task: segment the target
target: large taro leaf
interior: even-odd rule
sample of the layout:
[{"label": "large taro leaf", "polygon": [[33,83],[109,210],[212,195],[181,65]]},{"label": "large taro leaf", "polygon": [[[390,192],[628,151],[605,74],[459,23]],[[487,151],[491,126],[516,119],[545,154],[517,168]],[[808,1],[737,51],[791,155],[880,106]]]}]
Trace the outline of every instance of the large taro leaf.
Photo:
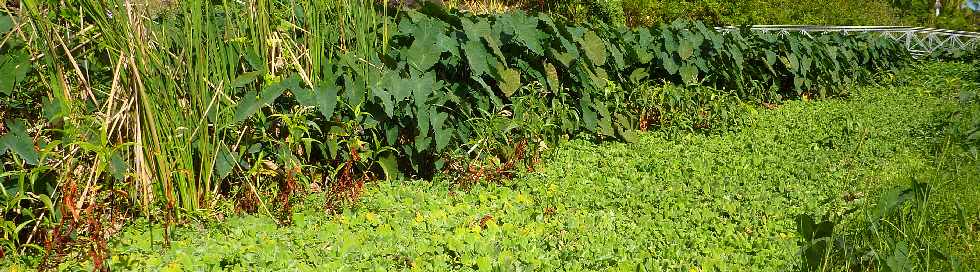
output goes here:
[{"label": "large taro leaf", "polygon": [[7,15],[0,15],[0,34],[5,34],[13,28],[13,23],[11,18]]},{"label": "large taro leaf", "polygon": [[442,51],[437,44],[438,39],[435,34],[415,35],[416,39],[411,46],[403,50],[402,54],[409,65],[419,71],[427,71],[433,67],[439,61]]},{"label": "large taro leaf", "polygon": [[591,131],[596,131],[598,123],[598,116],[595,110],[592,108],[594,105],[591,98],[588,93],[584,93],[582,99],[578,102],[580,102],[579,108],[581,108],[582,120],[586,128]]},{"label": "large taro leaf", "polygon": [[678,56],[680,56],[681,60],[687,60],[694,55],[694,46],[690,41],[685,39],[686,40],[682,40],[679,44],[678,51]]},{"label": "large taro leaf", "polygon": [[396,154],[393,152],[387,152],[383,155],[376,161],[381,168],[385,175],[386,181],[393,181],[399,178],[401,174],[398,169],[397,158]]},{"label": "large taro leaf", "polygon": [[768,50],[765,52],[766,56],[766,60],[765,58],[766,64],[768,69],[774,73],[775,73],[775,71],[773,65],[775,65],[778,58],[775,52]]},{"label": "large taro leaf", "polygon": [[444,128],[445,121],[448,119],[449,115],[448,113],[438,111],[433,106],[430,110],[429,118],[430,117],[431,126],[433,129],[435,138],[436,150],[441,151],[445,149],[448,145],[451,139],[452,133],[452,127]]},{"label": "large taro leaf", "polygon": [[463,31],[464,31],[468,39],[473,40],[483,39],[487,44],[491,50],[490,50],[500,61],[504,61],[505,58],[500,48],[501,47],[501,43],[498,37],[493,34],[490,24],[487,20],[488,19],[480,17],[482,18],[477,18],[475,22],[471,20],[467,19],[462,20]]},{"label": "large taro leaf", "polygon": [[393,98],[393,95],[388,91],[387,86],[391,86],[384,80],[390,77],[383,77],[382,80],[376,82],[369,87],[371,91],[372,96],[380,100],[381,101],[381,105],[386,116],[393,116],[396,102]]},{"label": "large taro leaf", "polygon": [[638,68],[633,70],[630,74],[629,78],[631,83],[635,83],[638,84],[646,80],[649,76],[649,75],[648,71],[644,68]]},{"label": "large taro leaf", "polygon": [[554,56],[563,66],[567,68],[571,66],[574,61],[580,57],[580,52],[575,44],[572,43],[569,39],[564,36],[565,32],[560,34],[556,36],[563,50],[553,50]]},{"label": "large taro leaf", "polygon": [[663,64],[664,69],[669,73],[673,75],[677,74],[679,68],[678,65],[670,54],[666,52],[660,52],[658,55]]},{"label": "large taro leaf", "polygon": [[550,63],[545,62],[544,67],[545,72],[550,92],[558,93],[561,87],[558,72],[555,66]]},{"label": "large taro leaf", "polygon": [[628,52],[631,48],[636,61],[642,64],[647,64],[656,57],[655,53],[657,48],[661,48],[659,44],[655,42],[653,37],[650,33],[648,29],[641,28],[637,30],[636,40],[636,44],[632,46],[626,46]]},{"label": "large taro leaf", "polygon": [[789,53],[785,56],[783,56],[779,57],[780,60],[789,71],[794,74],[798,74],[800,72],[799,69],[799,61],[796,56],[796,55],[792,53]]},{"label": "large taro leaf", "polygon": [[34,149],[33,139],[27,135],[25,123],[21,120],[17,120],[6,124],[10,132],[0,137],[0,154],[4,153],[8,149],[19,156],[27,163],[31,165],[37,165],[39,161],[39,153]]},{"label": "large taro leaf", "polygon": [[733,59],[735,65],[737,69],[741,70],[742,67],[744,63],[744,57],[743,57],[740,49],[733,47],[729,48],[728,49],[728,53],[729,51]]},{"label": "large taro leaf", "polygon": [[804,75],[806,75],[810,69],[813,60],[805,55],[800,55],[799,59],[801,59],[800,63],[798,64],[801,64],[801,70]]},{"label": "large taro leaf", "polygon": [[528,82],[538,82],[544,84],[548,81],[542,67],[535,66],[528,62],[523,59],[518,58],[513,66],[518,71],[521,73],[521,78],[525,79]]},{"label": "large taro leaf", "polygon": [[436,47],[442,52],[448,52],[451,58],[458,58],[460,54],[459,50],[460,45],[458,39],[442,34],[437,35],[436,43]]},{"label": "large taro leaf", "polygon": [[509,68],[502,67],[498,67],[496,73],[497,74],[496,79],[502,92],[503,92],[506,97],[512,96],[522,86],[521,83],[520,73],[518,70]]},{"label": "large taro leaf", "polygon": [[300,89],[298,77],[293,76],[278,82],[266,86],[261,92],[256,91],[252,91],[245,94],[236,105],[234,119],[235,123],[241,122],[249,118],[261,109],[263,105],[270,104],[280,97],[284,91],[284,90],[289,89],[294,91]]},{"label": "large taro leaf", "polygon": [[238,154],[230,150],[224,143],[220,143],[218,152],[216,158],[214,169],[215,173],[217,174],[219,179],[223,179],[233,172],[235,167],[238,165],[241,160]]},{"label": "large taro leaf", "polygon": [[595,32],[591,31],[587,31],[583,36],[580,43],[582,47],[585,52],[586,57],[591,61],[593,65],[600,66],[605,65],[607,58],[607,54],[604,42]]},{"label": "large taro leaf", "polygon": [[570,53],[566,52],[562,52],[555,55],[555,59],[559,61],[564,67],[571,67],[572,63],[577,59],[577,56],[573,55]]},{"label": "large taro leaf", "polygon": [[537,29],[539,21],[537,17],[528,16],[522,11],[517,12],[507,13],[498,17],[495,23],[495,27],[508,34],[513,35],[515,39],[525,46],[533,53],[539,56],[544,56],[544,49],[540,41],[544,33]]},{"label": "large taro leaf", "polygon": [[621,51],[614,45],[610,45],[608,48],[611,53],[612,58],[617,70],[621,70],[626,68],[626,64],[622,51]]},{"label": "large taro leaf", "polygon": [[0,93],[8,95],[12,93],[16,84],[24,79],[31,67],[30,57],[23,51],[19,50],[0,55]]},{"label": "large taro leaf", "polygon": [[593,106],[596,110],[600,118],[598,120],[598,132],[603,135],[608,136],[613,136],[615,132],[612,125],[612,116],[605,102],[601,100],[593,100]]},{"label": "large taro leaf", "polygon": [[337,95],[339,91],[338,87],[333,84],[323,83],[315,88],[316,94],[317,107],[321,113],[325,118],[331,118],[333,114],[337,104]]},{"label": "large taro leaf", "polygon": [[673,30],[667,29],[663,26],[661,26],[661,30],[662,36],[664,42],[663,45],[665,50],[669,52],[677,51],[678,44]]},{"label": "large taro leaf", "polygon": [[635,46],[632,46],[633,51],[637,61],[642,64],[647,64],[655,57],[654,53],[653,48],[659,48],[659,45],[654,42],[654,39],[649,30],[645,28],[641,28],[637,30],[637,37],[636,35],[637,43]]},{"label": "large taro leaf", "polygon": [[794,90],[796,90],[798,94],[803,92],[804,86],[805,81],[803,77],[799,76],[795,76],[794,79]]},{"label": "large taro leaf", "polygon": [[429,98],[432,94],[434,90],[442,88],[442,85],[437,82],[434,73],[429,72],[423,75],[415,76],[404,81],[407,90],[411,90],[412,97],[417,111],[422,112],[429,107],[426,105],[428,104]]},{"label": "large taro leaf", "polygon": [[486,50],[486,47],[478,39],[471,39],[466,42],[464,46],[464,51],[472,76],[477,77],[484,75],[489,74],[489,68],[488,64],[489,54]]},{"label": "large taro leaf", "polygon": [[240,88],[252,83],[256,81],[258,77],[265,73],[262,71],[251,71],[253,72],[248,72],[240,74],[236,78],[231,81],[231,88]]},{"label": "large taro leaf", "polygon": [[402,55],[410,66],[420,71],[426,71],[433,67],[439,61],[441,54],[457,46],[455,40],[447,37],[443,34],[447,27],[444,23],[435,19],[413,12],[409,12],[415,24],[404,23],[400,26],[406,33],[410,33],[414,39],[412,43],[408,48],[402,49]]},{"label": "large taro leaf", "polygon": [[698,83],[698,68],[692,64],[688,63],[680,67],[679,72],[681,76],[684,83],[688,85],[694,85]]},{"label": "large taro leaf", "polygon": [[337,104],[339,88],[334,84],[326,82],[321,82],[319,85],[312,89],[308,88],[299,88],[291,89],[299,105],[316,107],[325,118],[330,119],[333,114]]}]

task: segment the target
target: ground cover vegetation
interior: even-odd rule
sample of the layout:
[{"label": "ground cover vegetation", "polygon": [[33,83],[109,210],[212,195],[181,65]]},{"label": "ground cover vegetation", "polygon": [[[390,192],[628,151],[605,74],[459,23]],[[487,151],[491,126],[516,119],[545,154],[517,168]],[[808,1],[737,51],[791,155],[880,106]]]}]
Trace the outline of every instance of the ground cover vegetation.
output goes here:
[{"label": "ground cover vegetation", "polygon": [[[163,230],[141,221],[110,242],[114,255],[106,263],[118,269],[212,270],[216,269],[311,270],[537,270],[722,271],[751,270],[858,271],[974,271],[980,261],[977,254],[980,220],[980,164],[977,159],[978,103],[974,94],[980,87],[977,68],[968,64],[929,64],[882,77],[877,85],[856,88],[848,99],[790,101],[772,110],[750,105],[741,110],[739,127],[708,133],[662,131],[643,133],[633,143],[572,140],[561,144],[535,172],[526,172],[502,183],[485,183],[462,190],[443,180],[369,183],[359,203],[333,215],[324,215],[320,196],[305,199],[297,208],[292,225],[281,228],[273,218],[261,215],[236,216],[223,222],[180,228],[170,234],[169,247],[159,246],[167,239]],[[62,269],[92,267],[92,262],[62,264]]]},{"label": "ground cover vegetation", "polygon": [[873,74],[903,67],[912,62],[906,51],[890,40],[867,35],[778,35],[748,32],[718,33],[699,22],[683,21],[632,29],[619,25],[575,23],[521,11],[478,16],[423,4],[419,10],[407,10],[367,1],[185,1],[177,5],[77,0],[73,1],[25,1],[9,5],[1,21],[3,62],[0,155],[3,230],[0,255],[45,269],[82,256],[95,268],[105,268],[112,261],[107,240],[135,218],[145,220],[167,240],[178,225],[221,218],[232,212],[262,215],[285,227],[296,223],[292,207],[312,193],[321,193],[320,211],[340,212],[356,203],[370,181],[445,177],[454,188],[507,179],[533,167],[560,141],[574,136],[595,140],[636,141],[636,130],[723,131],[739,124],[738,110],[746,104],[774,106],[786,99],[848,96],[852,85],[870,82]]}]

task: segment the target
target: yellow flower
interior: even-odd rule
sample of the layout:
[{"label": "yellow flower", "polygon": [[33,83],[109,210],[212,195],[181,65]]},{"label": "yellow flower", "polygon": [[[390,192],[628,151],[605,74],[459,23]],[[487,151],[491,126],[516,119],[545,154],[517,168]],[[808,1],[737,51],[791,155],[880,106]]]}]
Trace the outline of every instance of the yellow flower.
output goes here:
[{"label": "yellow flower", "polygon": [[380,221],[376,214],[375,214],[371,212],[367,212],[364,216],[367,221],[372,224],[379,224],[380,222]]}]

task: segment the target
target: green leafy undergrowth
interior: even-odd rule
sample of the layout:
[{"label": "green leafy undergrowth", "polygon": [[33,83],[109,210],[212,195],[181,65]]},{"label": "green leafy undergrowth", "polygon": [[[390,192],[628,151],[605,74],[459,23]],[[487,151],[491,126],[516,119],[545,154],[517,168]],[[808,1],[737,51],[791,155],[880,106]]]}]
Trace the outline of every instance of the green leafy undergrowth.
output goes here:
[{"label": "green leafy undergrowth", "polygon": [[[805,213],[821,216],[842,209],[870,207],[880,193],[926,173],[939,172],[932,149],[942,127],[937,125],[937,117],[952,113],[960,106],[953,89],[940,85],[887,83],[894,86],[856,88],[847,100],[791,101],[773,110],[747,108],[740,130],[713,134],[651,132],[640,135],[634,143],[593,143],[579,139],[561,145],[538,170],[499,184],[479,185],[461,192],[441,181],[370,182],[358,204],[335,215],[324,215],[321,198],[311,197],[298,207],[291,226],[277,227],[275,220],[260,216],[233,217],[216,224],[183,227],[172,233],[169,247],[163,247],[163,231],[157,226],[151,230],[143,223],[128,228],[112,242],[111,267],[120,269],[169,268],[188,270],[239,269],[334,270],[484,270],[493,268],[534,270],[663,269],[701,270],[785,270],[800,266],[796,216]],[[964,225],[978,224],[976,191],[976,169],[948,172],[950,182],[934,185],[933,190],[947,196],[960,195]],[[936,250],[964,256],[963,263],[976,264],[969,256],[975,244],[961,241]]]},{"label": "green leafy undergrowth", "polygon": [[[942,110],[932,113],[933,122],[910,131],[916,139],[928,139],[932,143],[926,150],[932,156],[931,167],[919,168],[915,175],[900,175],[877,178],[884,190],[879,196],[870,198],[862,205],[835,205],[820,217],[809,214],[799,216],[799,230],[801,234],[802,266],[809,271],[976,271],[980,253],[975,249],[980,236],[977,214],[980,209],[980,191],[976,188],[980,179],[980,166],[977,159],[977,141],[980,129],[980,102],[975,95],[980,89],[980,76],[975,65],[928,64],[905,72],[896,83],[934,91],[933,95],[947,96],[947,100],[958,100],[958,106],[949,111]],[[845,192],[848,202],[863,198],[863,192]]]}]

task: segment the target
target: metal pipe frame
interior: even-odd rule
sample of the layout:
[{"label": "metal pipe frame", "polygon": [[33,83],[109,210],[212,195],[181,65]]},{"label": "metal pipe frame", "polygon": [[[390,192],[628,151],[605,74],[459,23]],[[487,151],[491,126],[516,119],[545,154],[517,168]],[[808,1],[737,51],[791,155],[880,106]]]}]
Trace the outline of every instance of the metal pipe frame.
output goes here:
[{"label": "metal pipe frame", "polygon": [[754,31],[771,32],[776,32],[780,34],[799,33],[809,36],[813,33],[829,33],[833,32],[845,34],[856,33],[877,33],[901,42],[912,55],[918,57],[931,54],[938,50],[950,50],[954,49],[965,50],[977,50],[980,46],[980,33],[974,32],[918,27],[896,26],[826,26],[804,25],[755,25],[740,28],[732,26],[715,28],[721,32],[731,32],[746,28]]}]

